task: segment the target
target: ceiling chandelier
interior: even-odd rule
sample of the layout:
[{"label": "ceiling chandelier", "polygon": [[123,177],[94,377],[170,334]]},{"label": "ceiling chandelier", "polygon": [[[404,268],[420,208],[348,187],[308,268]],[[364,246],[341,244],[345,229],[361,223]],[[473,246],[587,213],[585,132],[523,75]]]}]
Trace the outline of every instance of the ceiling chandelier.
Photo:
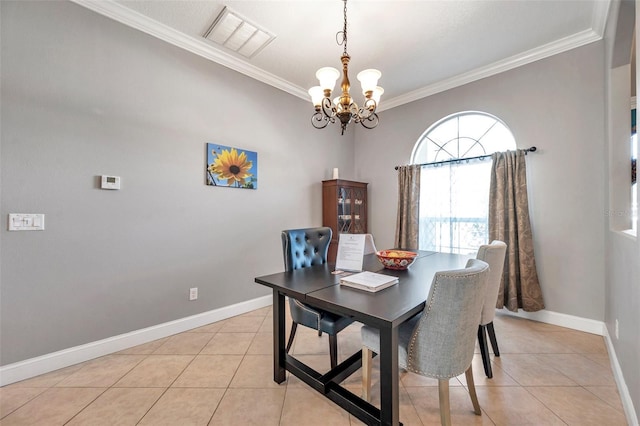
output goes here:
[{"label": "ceiling chandelier", "polygon": [[357,79],[361,82],[363,94],[365,98],[361,108],[356,104],[350,95],[350,84],[348,76],[348,65],[350,57],[347,51],[347,0],[344,0],[344,29],[336,34],[337,45],[345,45],[341,58],[343,73],[343,78],[341,84],[342,94],[332,101],[331,94],[340,74],[337,69],[330,67],[322,67],[315,73],[320,85],[312,87],[308,92],[311,96],[315,111],[311,119],[312,125],[318,129],[324,128],[330,123],[335,123],[337,118],[340,122],[343,135],[348,124],[353,121],[368,129],[375,128],[378,124],[379,120],[376,109],[384,89],[376,85],[382,73],[374,69],[368,69],[361,72],[357,75]]}]

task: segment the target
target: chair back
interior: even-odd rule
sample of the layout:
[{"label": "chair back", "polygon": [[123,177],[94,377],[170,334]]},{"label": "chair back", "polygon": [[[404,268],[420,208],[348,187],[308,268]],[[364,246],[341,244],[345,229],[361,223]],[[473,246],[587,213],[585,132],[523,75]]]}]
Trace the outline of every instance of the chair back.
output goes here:
[{"label": "chair back", "polygon": [[314,265],[327,263],[328,248],[332,237],[332,230],[328,227],[319,227],[315,228],[307,228],[301,229],[283,230],[281,234],[283,250],[284,266],[286,271],[296,270],[297,269]]},{"label": "chair back", "polygon": [[377,252],[377,251],[372,234],[365,234],[364,254],[373,254]]},{"label": "chair back", "polygon": [[469,259],[465,269],[438,272],[434,277],[425,309],[409,340],[407,369],[416,373],[433,378],[444,379],[457,376],[465,372],[471,363],[474,353],[476,336],[488,278],[489,270],[488,263],[475,259]]},{"label": "chair back", "polygon": [[485,325],[493,321],[495,314],[496,304],[503,273],[507,245],[503,242],[498,240],[493,240],[490,245],[481,245],[476,258],[485,262],[489,265],[490,270],[488,279],[487,290],[485,297],[479,325]]}]

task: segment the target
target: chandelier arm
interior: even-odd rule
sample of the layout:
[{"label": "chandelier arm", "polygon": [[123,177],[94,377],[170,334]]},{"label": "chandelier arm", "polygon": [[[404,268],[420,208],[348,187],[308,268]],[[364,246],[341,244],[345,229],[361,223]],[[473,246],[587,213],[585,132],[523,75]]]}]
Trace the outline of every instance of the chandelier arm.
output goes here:
[{"label": "chandelier arm", "polygon": [[332,124],[335,120],[335,116],[337,112],[336,108],[332,103],[330,98],[326,97],[322,99],[321,108],[323,113],[328,119],[332,119],[333,117]]},{"label": "chandelier arm", "polygon": [[378,115],[374,112],[372,112],[367,119],[360,119],[360,123],[364,128],[368,129],[372,129],[376,127],[378,125],[379,121]]},{"label": "chandelier arm", "polygon": [[352,102],[349,106],[349,111],[352,116],[357,120],[360,118],[360,114],[358,105],[354,102]]},{"label": "chandelier arm", "polygon": [[376,109],[377,105],[374,99],[369,98],[365,100],[363,107],[358,110],[358,115],[361,121],[369,118],[371,115],[375,114]]},{"label": "chandelier arm", "polygon": [[318,129],[322,129],[324,128],[329,124],[330,120],[320,111],[316,111],[312,116],[311,118],[311,122],[314,128]]},{"label": "chandelier arm", "polygon": [[369,99],[366,99],[363,105],[363,109],[365,109],[373,113],[376,109],[377,108],[377,104],[375,100],[371,98],[367,98]]}]

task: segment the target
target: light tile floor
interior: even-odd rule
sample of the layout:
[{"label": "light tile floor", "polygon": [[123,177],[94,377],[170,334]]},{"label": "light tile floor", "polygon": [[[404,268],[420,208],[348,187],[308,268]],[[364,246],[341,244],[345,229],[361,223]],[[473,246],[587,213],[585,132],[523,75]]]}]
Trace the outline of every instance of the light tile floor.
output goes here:
[{"label": "light tile floor", "polygon": [[[363,424],[292,376],[280,386],[272,381],[272,309],[268,307],[0,388],[0,425],[261,425],[359,425]],[[492,360],[494,378],[486,379],[478,352],[473,361],[474,374],[482,415],[474,416],[463,375],[451,380],[450,396],[453,424],[510,425],[627,425],[611,371],[609,360],[602,337],[546,324],[498,314],[494,322],[501,356]],[[407,425],[440,425],[437,381],[402,371],[400,389],[400,420]],[[300,327],[292,351],[298,358],[321,371],[329,369],[327,336],[319,337],[315,331]],[[359,324],[354,324],[339,334],[339,355],[342,360],[360,348]],[[358,371],[343,384],[355,394],[361,393],[360,376]],[[373,360],[373,404],[379,404],[377,361]]]}]

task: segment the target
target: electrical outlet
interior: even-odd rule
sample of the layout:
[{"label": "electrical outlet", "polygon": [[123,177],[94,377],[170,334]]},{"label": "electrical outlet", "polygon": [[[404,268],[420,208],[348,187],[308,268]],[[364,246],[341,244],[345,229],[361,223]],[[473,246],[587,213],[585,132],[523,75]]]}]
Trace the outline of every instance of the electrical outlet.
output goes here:
[{"label": "electrical outlet", "polygon": [[615,338],[618,339],[619,339],[619,322],[617,318],[615,321]]},{"label": "electrical outlet", "polygon": [[189,295],[189,299],[190,301],[197,300],[198,296],[198,289],[197,287],[195,288],[190,288]]}]

